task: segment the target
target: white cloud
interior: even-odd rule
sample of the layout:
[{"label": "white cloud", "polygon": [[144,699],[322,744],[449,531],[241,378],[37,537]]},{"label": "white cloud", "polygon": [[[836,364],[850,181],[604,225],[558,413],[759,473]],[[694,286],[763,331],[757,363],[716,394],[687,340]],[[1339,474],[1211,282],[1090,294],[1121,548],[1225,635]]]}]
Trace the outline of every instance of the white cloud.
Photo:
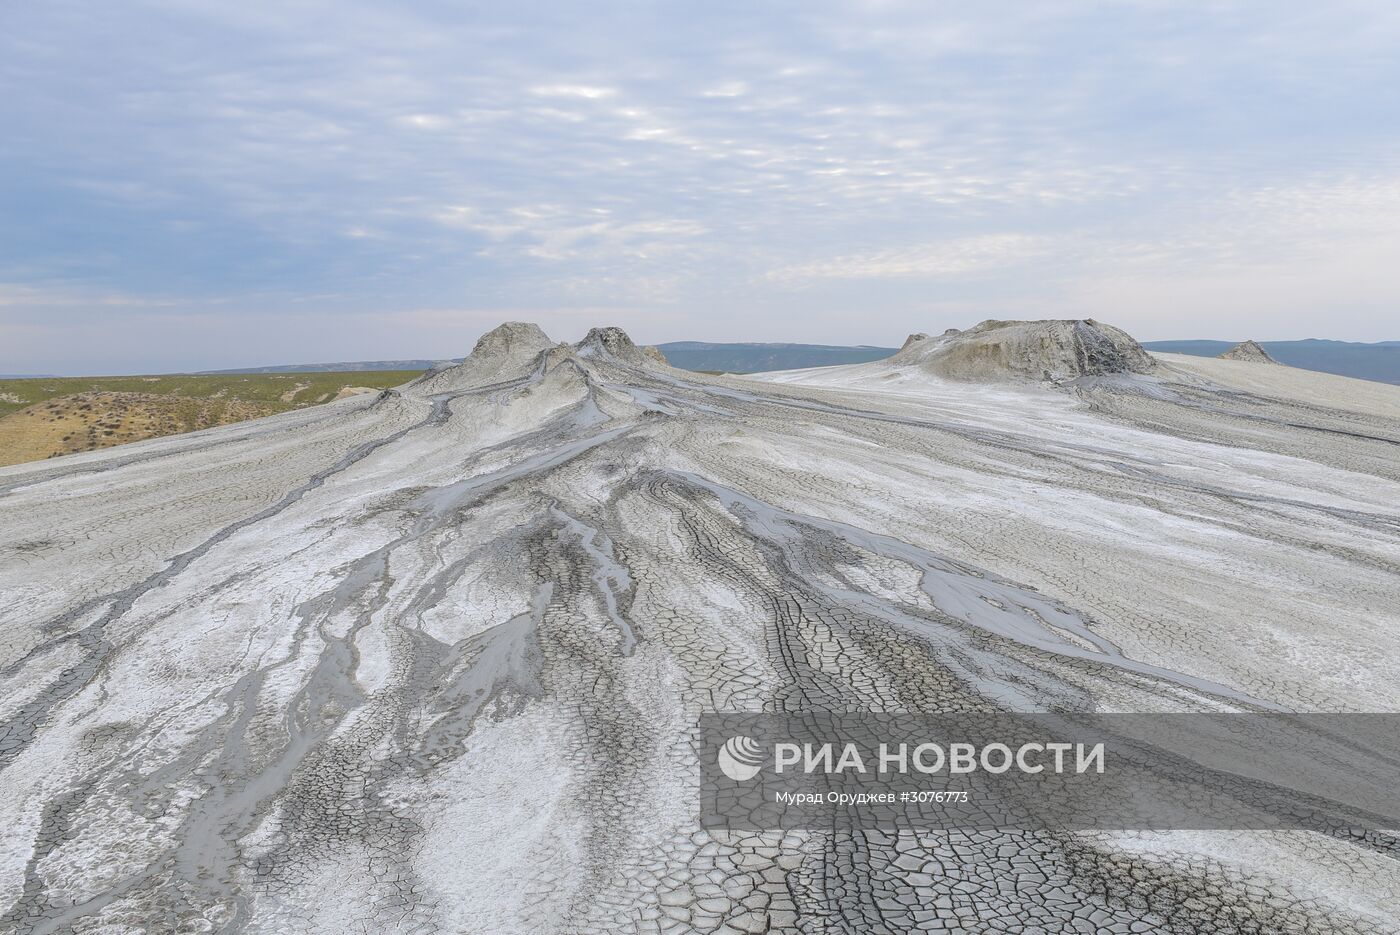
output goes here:
[{"label": "white cloud", "polygon": [[749,86],[747,82],[741,81],[729,81],[706,88],[701,93],[701,97],[712,98],[734,98],[741,97],[749,93]]},{"label": "white cloud", "polygon": [[444,115],[423,113],[400,116],[396,121],[403,125],[424,130],[440,130],[450,125],[450,119]]},{"label": "white cloud", "polygon": [[590,100],[595,100],[617,96],[617,92],[615,88],[590,85],[572,84],[552,84],[532,88],[532,93],[539,96],[550,97],[580,98]]},{"label": "white cloud", "polygon": [[1044,256],[1052,247],[1049,238],[1017,234],[998,234],[955,239],[950,241],[841,256],[817,262],[787,266],[768,272],[767,278],[782,283],[799,284],[813,280],[836,279],[864,280],[898,278],[937,278],[1008,267],[1032,258]]}]

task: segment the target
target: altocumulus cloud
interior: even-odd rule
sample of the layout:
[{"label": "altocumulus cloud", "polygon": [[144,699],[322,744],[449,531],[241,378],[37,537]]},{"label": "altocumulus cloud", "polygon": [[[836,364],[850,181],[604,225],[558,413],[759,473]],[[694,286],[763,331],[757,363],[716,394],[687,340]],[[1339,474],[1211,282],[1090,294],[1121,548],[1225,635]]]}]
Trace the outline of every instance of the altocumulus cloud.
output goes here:
[{"label": "altocumulus cloud", "polygon": [[1398,11],[1389,3],[1180,5],[1154,2],[948,5],[919,3],[661,4],[445,4],[136,2],[106,7],[59,0],[0,12],[0,372],[154,370],[319,359],[461,354],[478,332],[505,317],[534,317],[561,338],[608,320],[649,341],[689,338],[884,343],[985,318],[1096,315],[1148,337],[1381,338],[1400,298],[1392,257],[1400,254]]}]

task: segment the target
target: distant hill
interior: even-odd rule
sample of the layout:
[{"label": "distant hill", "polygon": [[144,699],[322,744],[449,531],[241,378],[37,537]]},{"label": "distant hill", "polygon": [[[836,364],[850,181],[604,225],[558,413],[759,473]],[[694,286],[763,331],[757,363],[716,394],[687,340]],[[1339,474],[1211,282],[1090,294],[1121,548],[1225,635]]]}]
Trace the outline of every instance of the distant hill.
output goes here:
[{"label": "distant hill", "polygon": [[299,364],[204,371],[197,372],[198,375],[223,375],[281,373],[388,371],[423,371],[431,368],[439,363],[458,363],[462,358],[457,358],[449,361],[422,360],[390,360]]},{"label": "distant hill", "polygon": [[[682,369],[723,371],[741,373],[802,368],[866,362],[890,356],[897,349],[871,346],[837,346],[788,343],[715,343],[683,341],[657,345],[672,365]],[[282,365],[201,372],[211,375],[306,372],[340,372],[404,370],[427,370],[438,364],[460,362],[461,357],[449,360],[392,360]]]},{"label": "distant hill", "polygon": [[896,352],[896,348],[868,346],[838,346],[785,343],[710,343],[685,341],[657,345],[672,365],[682,369],[719,371],[742,373],[794,369],[866,362],[885,358]]},{"label": "distant hill", "polygon": [[[1272,357],[1281,363],[1296,367],[1392,384],[1400,384],[1400,341],[1360,343],[1318,339],[1295,341],[1262,341],[1258,342]],[[1214,357],[1230,349],[1236,342],[1208,340],[1150,341],[1142,343],[1147,350],[1207,357]]]}]

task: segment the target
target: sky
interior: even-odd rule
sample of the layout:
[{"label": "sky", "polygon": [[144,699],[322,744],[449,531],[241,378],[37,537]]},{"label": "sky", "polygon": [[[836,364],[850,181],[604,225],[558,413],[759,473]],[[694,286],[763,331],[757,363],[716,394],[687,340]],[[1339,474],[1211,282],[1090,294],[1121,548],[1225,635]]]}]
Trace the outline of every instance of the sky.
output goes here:
[{"label": "sky", "polygon": [[592,325],[619,324],[641,343],[686,340],[898,345],[908,333],[966,326],[987,318],[1100,318],[1146,340],[1178,338],[1400,340],[1400,6],[1392,2],[851,2],[445,2],[130,0],[120,3],[0,0],[0,373],[139,373],[320,361],[463,356],[482,332],[505,320],[536,320],[556,339],[577,339]]}]

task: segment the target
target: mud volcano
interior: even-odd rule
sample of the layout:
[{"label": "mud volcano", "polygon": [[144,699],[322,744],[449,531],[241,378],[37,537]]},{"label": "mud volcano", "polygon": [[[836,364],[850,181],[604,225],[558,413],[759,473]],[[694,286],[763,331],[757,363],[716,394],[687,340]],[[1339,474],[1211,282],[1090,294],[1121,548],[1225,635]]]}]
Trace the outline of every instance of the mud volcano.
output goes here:
[{"label": "mud volcano", "polygon": [[873,933],[941,931],[1145,932],[1395,931],[1400,844],[1393,835],[871,831],[707,832],[697,825],[696,721],[703,712],[851,712],[1400,710],[1400,389],[1221,361],[1150,357],[1121,330],[1088,321],[985,322],[964,332],[914,339],[891,361],[740,379],[675,371],[610,327],[565,344],[519,322],[489,332],[465,361],[393,390],[207,431],[0,470],[0,931],[21,933],[106,932]]},{"label": "mud volcano", "polygon": [[1238,360],[1272,364],[1280,363],[1270,355],[1263,347],[1253,340],[1247,340],[1236,345],[1219,355],[1220,359]]},{"label": "mud volcano", "polygon": [[912,335],[891,361],[898,364],[916,365],[937,376],[964,381],[1063,381],[1085,376],[1150,372],[1154,365],[1150,356],[1131,336],[1117,328],[1088,319],[1040,321],[985,321],[965,331],[951,330],[937,337],[920,334]]}]

